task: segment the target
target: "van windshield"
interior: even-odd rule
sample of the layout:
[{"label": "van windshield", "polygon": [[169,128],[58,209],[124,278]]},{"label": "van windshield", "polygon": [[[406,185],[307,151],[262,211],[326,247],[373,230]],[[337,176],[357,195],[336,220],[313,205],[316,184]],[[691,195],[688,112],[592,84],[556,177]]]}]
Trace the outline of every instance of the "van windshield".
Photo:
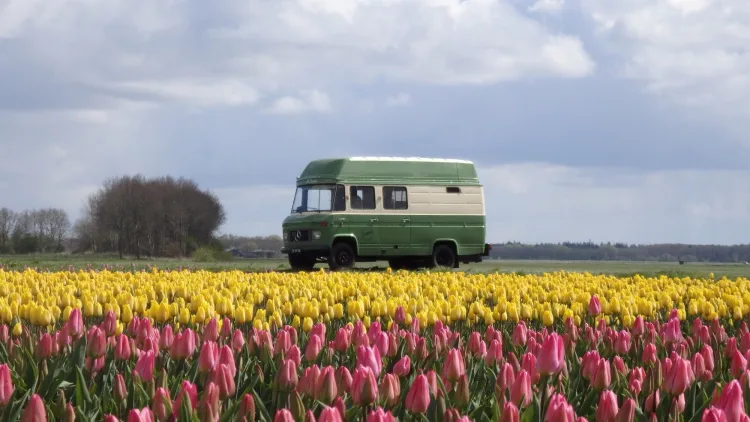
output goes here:
[{"label": "van windshield", "polygon": [[297,187],[293,203],[292,213],[317,212],[344,211],[346,203],[344,185],[322,184],[318,185],[306,185]]}]

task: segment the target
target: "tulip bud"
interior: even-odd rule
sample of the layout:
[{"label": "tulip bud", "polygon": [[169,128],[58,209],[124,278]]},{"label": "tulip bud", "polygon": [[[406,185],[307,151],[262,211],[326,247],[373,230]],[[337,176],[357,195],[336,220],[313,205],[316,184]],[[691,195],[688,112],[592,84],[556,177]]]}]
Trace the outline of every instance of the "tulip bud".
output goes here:
[{"label": "tulip bud", "polygon": [[463,409],[468,403],[470,398],[470,394],[469,383],[467,375],[463,374],[458,380],[456,386],[455,395],[454,399],[456,403],[456,405]]},{"label": "tulip bud", "polygon": [[295,420],[300,420],[304,419],[305,414],[305,410],[306,410],[301,397],[297,391],[292,391],[289,397],[289,408]]},{"label": "tulip bud", "polygon": [[242,396],[239,408],[238,418],[244,418],[248,422],[253,422],[255,419],[255,403],[254,398],[251,394],[247,393]]},{"label": "tulip bud", "polygon": [[120,401],[124,401],[128,395],[127,389],[124,378],[123,378],[122,374],[119,373],[115,375],[113,389],[115,398]]},{"label": "tulip bud", "polygon": [[7,363],[2,363],[4,364],[0,364],[0,409],[6,406],[9,404],[14,392],[14,387],[11,376],[10,369]]}]

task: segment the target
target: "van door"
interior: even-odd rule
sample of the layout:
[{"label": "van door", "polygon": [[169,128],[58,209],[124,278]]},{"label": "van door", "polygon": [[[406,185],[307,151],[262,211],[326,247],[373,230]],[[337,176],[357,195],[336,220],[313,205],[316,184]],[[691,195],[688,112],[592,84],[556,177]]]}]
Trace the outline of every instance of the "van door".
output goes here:
[{"label": "van door", "polygon": [[359,247],[359,251],[360,255],[367,256],[379,255],[379,245],[377,225],[379,216],[376,214],[376,199],[375,188],[372,186],[349,186],[349,211],[346,216],[348,231],[356,237]]},{"label": "van door", "polygon": [[377,225],[379,238],[381,246],[387,256],[409,255],[411,252],[411,230],[410,213],[408,205],[408,195],[406,186],[385,186],[382,188],[383,208],[383,213],[378,217],[379,221]]}]

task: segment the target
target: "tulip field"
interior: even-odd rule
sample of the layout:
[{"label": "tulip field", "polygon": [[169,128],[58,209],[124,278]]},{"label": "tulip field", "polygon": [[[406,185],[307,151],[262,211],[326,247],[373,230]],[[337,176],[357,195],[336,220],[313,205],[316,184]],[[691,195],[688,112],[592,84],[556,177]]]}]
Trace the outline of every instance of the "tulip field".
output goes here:
[{"label": "tulip field", "polygon": [[408,272],[320,272],[303,273],[179,270],[114,271],[72,268],[68,271],[0,270],[0,421],[215,421],[367,421],[600,421],[750,421],[750,278],[613,276],[560,272],[533,275]]}]

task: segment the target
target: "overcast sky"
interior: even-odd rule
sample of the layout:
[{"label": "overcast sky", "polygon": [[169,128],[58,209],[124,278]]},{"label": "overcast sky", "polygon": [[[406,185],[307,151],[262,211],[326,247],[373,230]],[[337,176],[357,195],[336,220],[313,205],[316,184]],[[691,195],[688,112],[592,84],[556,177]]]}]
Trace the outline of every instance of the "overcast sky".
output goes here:
[{"label": "overcast sky", "polygon": [[322,157],[364,155],[468,158],[476,163],[487,195],[488,241],[591,241],[725,243],[750,243],[750,2],[744,0],[289,0],[0,0],[0,205],[14,208],[63,207],[73,219],[78,218],[84,199],[108,177],[126,174],[186,176],[217,193],[228,214],[222,232],[249,235],[279,234],[281,222],[291,207],[295,179],[309,160]]}]

